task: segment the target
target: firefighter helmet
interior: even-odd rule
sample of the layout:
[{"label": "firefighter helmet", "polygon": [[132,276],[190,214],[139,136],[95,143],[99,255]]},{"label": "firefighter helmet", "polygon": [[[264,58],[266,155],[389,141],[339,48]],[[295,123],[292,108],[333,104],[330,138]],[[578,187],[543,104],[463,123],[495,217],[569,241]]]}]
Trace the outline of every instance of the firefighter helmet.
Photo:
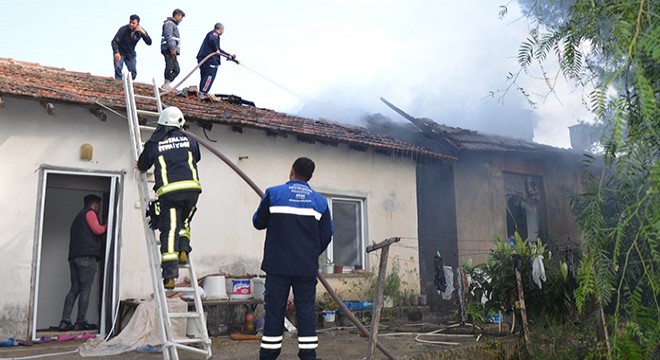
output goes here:
[{"label": "firefighter helmet", "polygon": [[158,120],[158,124],[166,126],[170,126],[180,128],[184,126],[185,120],[183,114],[179,108],[171,106],[164,109],[161,113]]}]

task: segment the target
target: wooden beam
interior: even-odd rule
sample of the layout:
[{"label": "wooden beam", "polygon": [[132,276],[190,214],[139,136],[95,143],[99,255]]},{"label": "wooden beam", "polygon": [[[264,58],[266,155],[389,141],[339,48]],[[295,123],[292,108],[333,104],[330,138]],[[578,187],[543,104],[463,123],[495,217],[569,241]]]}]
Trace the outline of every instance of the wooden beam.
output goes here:
[{"label": "wooden beam", "polygon": [[384,247],[400,241],[402,239],[399,237],[393,237],[385,240],[379,243],[375,243],[367,247],[366,252],[369,253]]}]

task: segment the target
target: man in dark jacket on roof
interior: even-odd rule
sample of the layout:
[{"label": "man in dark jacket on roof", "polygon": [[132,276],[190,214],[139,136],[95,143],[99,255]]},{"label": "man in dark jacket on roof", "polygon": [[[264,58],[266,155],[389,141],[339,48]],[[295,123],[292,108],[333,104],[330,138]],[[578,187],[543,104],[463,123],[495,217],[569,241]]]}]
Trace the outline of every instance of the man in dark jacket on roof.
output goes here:
[{"label": "man in dark jacket on roof", "polygon": [[172,17],[167,18],[163,24],[161,44],[161,52],[165,59],[165,70],[164,74],[165,82],[162,89],[171,89],[171,82],[178,76],[180,69],[177,57],[180,53],[180,36],[178,27],[186,13],[179,9],[174,9]]},{"label": "man in dark jacket on roof", "polygon": [[201,77],[199,89],[200,93],[208,93],[213,83],[217,73],[219,65],[220,67],[222,55],[235,61],[236,55],[231,55],[220,48],[220,37],[224,31],[224,26],[220,23],[216,23],[213,30],[206,34],[196,58],[198,63],[202,62],[209,54],[215,54],[205,61],[200,67],[200,71]]},{"label": "man in dark jacket on roof", "polygon": [[131,74],[133,81],[137,76],[136,64],[136,56],[135,47],[141,38],[149,47],[152,43],[152,40],[144,29],[139,25],[140,19],[138,15],[132,14],[129,19],[129,23],[119,28],[111,43],[114,56],[115,79],[122,80],[122,70],[124,63]]},{"label": "man in dark jacket on roof", "polygon": [[[71,224],[68,261],[70,268],[71,287],[66,296],[63,310],[62,319],[58,327],[59,331],[82,330],[95,330],[97,325],[87,324],[86,315],[89,303],[91,288],[97,268],[97,264],[101,253],[100,244],[101,240],[100,236],[107,231],[107,225],[100,225],[98,215],[101,208],[101,197],[91,194],[84,197],[84,207],[77,215]],[[75,326],[71,321],[71,315],[76,298],[78,301],[78,311]]]},{"label": "man in dark jacket on roof", "polygon": [[299,358],[303,360],[315,360],[318,338],[316,334],[315,299],[319,256],[325,251],[331,240],[333,228],[330,212],[327,200],[308,185],[315,168],[314,162],[310,158],[300,157],[293,163],[287,183],[267,189],[253,217],[253,224],[256,229],[267,229],[263,261],[261,267],[267,274],[264,304],[266,315],[260,351],[260,360],[275,360],[281,352],[285,312],[290,288],[293,288],[298,330]]}]

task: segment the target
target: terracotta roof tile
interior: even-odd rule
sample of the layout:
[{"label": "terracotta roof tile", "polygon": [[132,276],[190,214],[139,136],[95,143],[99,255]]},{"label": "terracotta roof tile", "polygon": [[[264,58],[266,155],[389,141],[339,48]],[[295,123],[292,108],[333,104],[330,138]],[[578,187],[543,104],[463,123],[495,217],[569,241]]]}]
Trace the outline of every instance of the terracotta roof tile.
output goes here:
[{"label": "terracotta roof tile", "polygon": [[[243,127],[248,127],[296,135],[324,143],[345,143],[359,148],[367,146],[390,154],[400,154],[405,156],[456,159],[449,155],[433,152],[421,147],[394,139],[390,137],[369,132],[366,128],[323,120],[312,120],[260,108],[235,104],[228,101],[211,102],[200,100],[195,96],[180,96],[170,93],[161,98],[166,104],[179,107],[191,120]],[[122,82],[110,77],[104,77],[31,63],[0,58],[0,93],[4,94],[93,106],[100,104],[121,111],[125,111],[125,96]],[[153,85],[134,83],[135,94],[148,96],[153,95]],[[156,111],[155,103],[137,99],[138,108]]]}]

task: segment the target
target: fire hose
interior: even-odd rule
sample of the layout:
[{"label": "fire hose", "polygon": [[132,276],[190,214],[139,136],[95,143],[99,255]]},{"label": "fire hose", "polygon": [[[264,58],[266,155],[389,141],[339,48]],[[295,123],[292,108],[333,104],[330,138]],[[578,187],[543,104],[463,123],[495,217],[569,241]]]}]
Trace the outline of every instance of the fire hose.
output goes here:
[{"label": "fire hose", "polygon": [[224,56],[227,60],[232,61],[240,65],[240,61],[237,60],[234,56],[230,56],[222,53],[219,51],[217,51],[209,54],[204,58],[181,80],[175,85],[170,88],[160,93],[161,97],[173,91],[190,77],[196,70],[200,68],[202,64],[212,57],[218,55]]},{"label": "fire hose", "polygon": [[[184,132],[206,148],[229,166],[233,170],[257,193],[260,198],[264,195],[263,191],[233,162],[210,143],[206,140],[188,131]],[[326,289],[328,293],[339,306],[343,313],[347,315],[351,322],[363,333],[369,337],[372,334],[348,308],[327,281],[320,271],[319,271],[316,276]],[[388,358],[392,360],[396,360],[396,357],[383,345],[374,339],[376,342],[376,347]]]}]

